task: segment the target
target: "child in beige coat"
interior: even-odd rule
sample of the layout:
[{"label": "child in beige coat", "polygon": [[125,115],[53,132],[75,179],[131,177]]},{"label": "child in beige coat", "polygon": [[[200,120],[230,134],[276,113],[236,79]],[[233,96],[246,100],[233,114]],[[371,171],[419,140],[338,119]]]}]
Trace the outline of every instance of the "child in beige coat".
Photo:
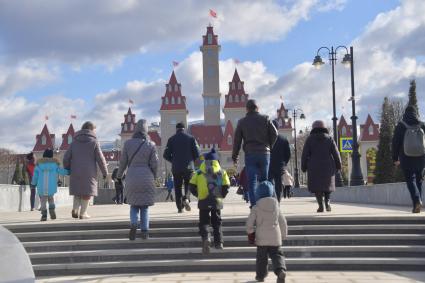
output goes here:
[{"label": "child in beige coat", "polygon": [[291,189],[293,185],[294,180],[288,170],[284,169],[282,173],[282,177],[283,193],[283,197],[286,198],[290,198],[291,196]]},{"label": "child in beige coat", "polygon": [[286,238],[287,234],[287,223],[285,218],[280,211],[278,202],[274,195],[274,187],[272,183],[268,181],[263,181],[258,186],[255,193],[256,199],[256,205],[252,207],[251,211],[246,224],[246,228],[248,235],[249,243],[257,245],[256,268],[256,280],[259,282],[264,282],[264,278],[268,275],[267,267],[268,263],[268,256],[272,261],[274,272],[277,277],[277,283],[284,283],[286,275],[286,268],[283,251],[281,250],[282,240]]}]

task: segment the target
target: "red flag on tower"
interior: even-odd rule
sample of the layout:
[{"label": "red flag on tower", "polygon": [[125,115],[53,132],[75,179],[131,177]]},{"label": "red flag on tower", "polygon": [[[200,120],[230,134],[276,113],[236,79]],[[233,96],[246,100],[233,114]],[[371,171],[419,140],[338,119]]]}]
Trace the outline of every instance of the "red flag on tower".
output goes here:
[{"label": "red flag on tower", "polygon": [[179,62],[177,61],[172,61],[173,67],[177,67],[179,64]]},{"label": "red flag on tower", "polygon": [[217,14],[214,10],[210,9],[209,10],[209,15],[214,18],[217,18]]},{"label": "red flag on tower", "polygon": [[132,104],[134,104],[134,101],[130,99],[129,98],[129,103]]},{"label": "red flag on tower", "polygon": [[72,119],[76,119],[78,117],[75,115],[71,115],[70,118]]},{"label": "red flag on tower", "polygon": [[47,115],[45,115],[45,119],[46,121],[49,120],[49,116]]}]

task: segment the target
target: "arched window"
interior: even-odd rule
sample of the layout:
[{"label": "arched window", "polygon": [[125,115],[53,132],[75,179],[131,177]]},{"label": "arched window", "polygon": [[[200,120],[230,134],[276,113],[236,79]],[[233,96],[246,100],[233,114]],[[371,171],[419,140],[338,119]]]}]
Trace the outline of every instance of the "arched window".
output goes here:
[{"label": "arched window", "polygon": [[369,135],[373,135],[374,134],[374,130],[373,125],[370,125],[368,131],[369,131]]},{"label": "arched window", "polygon": [[209,33],[207,39],[208,44],[212,44],[212,35],[213,34]]},{"label": "arched window", "polygon": [[345,137],[346,137],[347,133],[346,127],[344,127],[346,126],[342,127],[342,131],[340,132],[342,132],[342,136]]},{"label": "arched window", "polygon": [[70,135],[67,136],[67,141],[68,145],[72,143],[72,141],[73,137]]},{"label": "arched window", "polygon": [[130,130],[133,131],[134,129],[134,124],[130,124]]},{"label": "arched window", "polygon": [[128,131],[128,127],[127,124],[124,124],[124,131]]},{"label": "arched window", "polygon": [[239,102],[239,95],[235,95],[235,102]]},{"label": "arched window", "polygon": [[279,119],[278,124],[279,124],[279,128],[282,128],[283,127],[283,123],[282,119]]},{"label": "arched window", "polygon": [[174,87],[174,91],[177,92],[178,92],[178,85],[177,83]]},{"label": "arched window", "polygon": [[171,97],[171,103],[172,105],[175,104],[175,98],[173,97]]},{"label": "arched window", "polygon": [[228,145],[232,145],[232,136],[230,135],[228,135],[227,139],[227,143]]},{"label": "arched window", "polygon": [[245,95],[242,95],[241,97],[241,101],[244,102],[245,102]]},{"label": "arched window", "polygon": [[231,95],[228,96],[229,103],[232,103],[233,101],[233,96]]},{"label": "arched window", "polygon": [[169,83],[168,87],[168,91],[171,92],[172,91],[172,87]]},{"label": "arched window", "polygon": [[168,105],[169,103],[168,97],[165,97],[165,104]]},{"label": "arched window", "polygon": [[131,122],[131,117],[132,119],[131,115],[128,115],[127,118],[127,122]]},{"label": "arched window", "polygon": [[42,135],[41,139],[41,143],[42,145],[46,145],[47,141],[47,139],[45,135]]},{"label": "arched window", "polygon": [[181,98],[179,96],[177,99],[177,104],[181,104]]},{"label": "arched window", "polygon": [[235,86],[235,82],[232,82],[232,88],[234,91],[236,87]]},{"label": "arched window", "polygon": [[241,82],[238,82],[238,89],[242,89],[242,85]]}]

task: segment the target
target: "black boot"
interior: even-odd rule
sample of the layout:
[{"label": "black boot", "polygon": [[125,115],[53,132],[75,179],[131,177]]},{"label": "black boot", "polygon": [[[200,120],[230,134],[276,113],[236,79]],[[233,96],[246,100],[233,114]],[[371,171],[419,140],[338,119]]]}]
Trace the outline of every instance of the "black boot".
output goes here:
[{"label": "black boot", "polygon": [[318,213],[324,212],[323,199],[323,195],[320,193],[316,193],[316,199],[319,206],[319,208],[317,210]]},{"label": "black boot", "polygon": [[47,221],[47,210],[41,210],[41,214],[42,214],[40,221]]},{"label": "black boot", "polygon": [[51,218],[53,220],[57,218],[56,216],[55,209],[56,208],[49,208],[50,219]]},{"label": "black boot", "polygon": [[129,240],[133,240],[131,241],[135,240],[136,236],[137,229],[137,225],[132,225],[130,229],[129,236]]},{"label": "black boot", "polygon": [[330,199],[330,193],[325,193],[325,204],[326,210],[327,212],[331,212]]}]

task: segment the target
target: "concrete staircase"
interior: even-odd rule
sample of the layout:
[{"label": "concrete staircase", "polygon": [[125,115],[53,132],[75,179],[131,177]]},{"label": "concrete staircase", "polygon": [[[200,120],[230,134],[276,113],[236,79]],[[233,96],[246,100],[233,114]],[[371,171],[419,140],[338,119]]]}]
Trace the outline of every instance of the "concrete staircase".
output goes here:
[{"label": "concrete staircase", "polygon": [[[31,259],[36,276],[44,276],[162,272],[223,271],[254,271],[256,248],[248,245],[244,227],[245,218],[224,218],[223,224],[225,247],[223,251],[212,250],[210,255],[204,256],[201,252],[196,220],[158,220],[151,222],[150,240],[128,241],[128,221],[100,222],[91,222],[77,221],[65,223],[53,222],[5,226],[21,240]],[[289,236],[283,245],[289,270],[324,270],[423,271],[425,264],[425,218],[420,216],[374,217],[346,217],[326,215],[321,217],[309,216],[288,218],[289,228]]]}]

